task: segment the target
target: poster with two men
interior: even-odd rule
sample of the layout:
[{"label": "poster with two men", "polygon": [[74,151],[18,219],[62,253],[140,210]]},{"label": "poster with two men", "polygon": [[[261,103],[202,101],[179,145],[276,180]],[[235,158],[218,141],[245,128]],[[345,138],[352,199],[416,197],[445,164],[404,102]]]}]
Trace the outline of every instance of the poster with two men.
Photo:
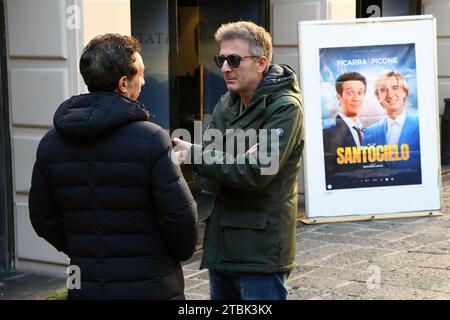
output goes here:
[{"label": "poster with two men", "polygon": [[421,184],[420,143],[420,131],[418,114],[415,43],[404,44],[348,47],[340,48],[320,48],[321,104],[323,131],[323,137],[326,177],[326,186],[328,190],[334,189]]},{"label": "poster with two men", "polygon": [[302,92],[304,96],[305,126],[306,137],[304,158],[306,210],[307,217],[330,217],[368,215],[372,216],[434,210],[440,210],[440,186],[439,143],[436,77],[436,63],[434,23],[433,16],[413,16],[337,21],[300,22],[299,27],[299,45]]}]

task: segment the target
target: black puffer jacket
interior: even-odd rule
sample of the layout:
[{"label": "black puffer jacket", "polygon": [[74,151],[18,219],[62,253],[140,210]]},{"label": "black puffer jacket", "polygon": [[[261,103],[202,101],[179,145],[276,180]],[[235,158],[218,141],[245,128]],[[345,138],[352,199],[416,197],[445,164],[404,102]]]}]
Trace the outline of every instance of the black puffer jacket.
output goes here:
[{"label": "black puffer jacket", "polygon": [[74,289],[69,291],[69,299],[183,299],[184,282],[180,262],[191,257],[197,240],[195,225],[197,214],[196,204],[178,166],[170,160],[171,141],[167,133],[161,128],[149,122],[147,113],[142,105],[119,94],[103,92],[75,96],[63,103],[58,109],[54,117],[54,129],[50,130],[40,142],[33,174],[29,200],[31,222],[38,235],[69,256],[72,264],[81,268],[81,290]]}]

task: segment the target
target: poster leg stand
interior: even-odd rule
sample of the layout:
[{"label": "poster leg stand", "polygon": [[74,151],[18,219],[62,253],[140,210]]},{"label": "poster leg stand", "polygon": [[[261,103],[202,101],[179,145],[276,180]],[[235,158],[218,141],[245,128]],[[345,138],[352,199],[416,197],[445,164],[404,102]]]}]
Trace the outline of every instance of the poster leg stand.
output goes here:
[{"label": "poster leg stand", "polygon": [[421,217],[442,216],[442,212],[436,211],[432,211],[430,212],[418,212],[402,213],[382,215],[375,215],[353,216],[331,217],[321,217],[309,218],[303,215],[298,217],[298,221],[302,223],[307,225],[312,224],[331,223],[342,222],[365,221],[374,220],[389,219],[402,218]]}]

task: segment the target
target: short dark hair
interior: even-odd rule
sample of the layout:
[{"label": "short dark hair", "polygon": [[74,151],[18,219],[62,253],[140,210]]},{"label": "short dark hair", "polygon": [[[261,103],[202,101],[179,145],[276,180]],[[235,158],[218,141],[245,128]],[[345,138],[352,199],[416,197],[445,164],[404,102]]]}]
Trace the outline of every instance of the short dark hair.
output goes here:
[{"label": "short dark hair", "polygon": [[116,34],[105,34],[93,38],[86,46],[83,50],[80,60],[80,71],[86,85],[87,85],[89,92],[102,91],[114,91],[121,77],[126,76],[130,79],[138,72],[134,65],[135,59],[134,54],[141,52],[141,44],[134,37]]},{"label": "short dark hair", "polygon": [[347,81],[359,81],[363,82],[365,89],[364,91],[366,92],[367,84],[366,78],[361,74],[357,72],[347,72],[342,74],[337,78],[335,86],[336,90],[336,92],[340,95],[342,95],[343,89],[343,83]]}]

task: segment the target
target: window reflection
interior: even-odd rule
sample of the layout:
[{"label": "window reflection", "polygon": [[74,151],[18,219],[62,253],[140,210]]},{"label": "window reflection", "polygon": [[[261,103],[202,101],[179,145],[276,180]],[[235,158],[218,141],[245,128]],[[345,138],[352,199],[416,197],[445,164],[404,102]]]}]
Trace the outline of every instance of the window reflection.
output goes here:
[{"label": "window reflection", "polygon": [[138,39],[142,45],[142,50],[141,54],[146,67],[145,74],[145,85],[142,89],[138,100],[146,105],[149,112],[156,116],[151,120],[165,129],[169,129],[170,104],[169,99],[169,43],[168,20],[168,9],[166,0],[133,0],[131,3],[131,25],[132,35]]}]

